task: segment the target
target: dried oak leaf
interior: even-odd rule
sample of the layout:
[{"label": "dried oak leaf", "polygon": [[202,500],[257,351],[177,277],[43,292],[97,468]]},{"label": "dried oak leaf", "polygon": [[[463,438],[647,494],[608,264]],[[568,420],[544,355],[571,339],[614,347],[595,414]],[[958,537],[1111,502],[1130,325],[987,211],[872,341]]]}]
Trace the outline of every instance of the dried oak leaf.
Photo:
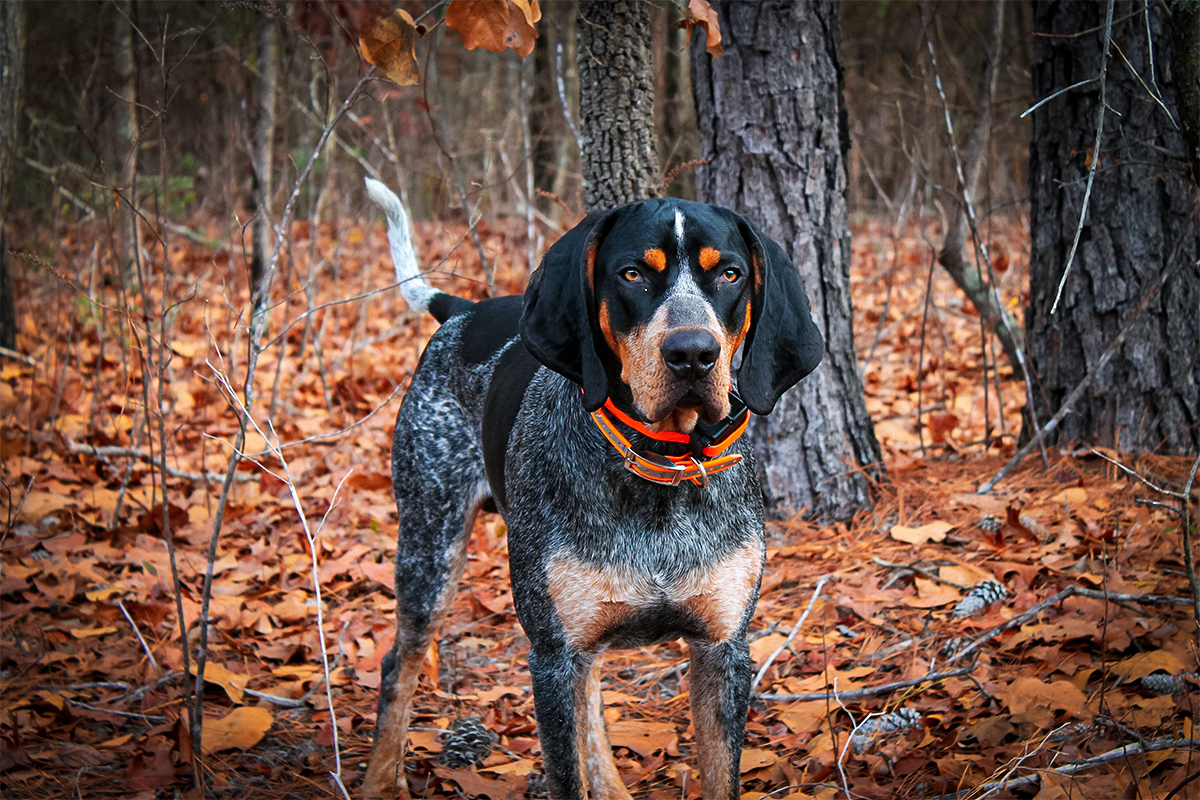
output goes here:
[{"label": "dried oak leaf", "polygon": [[205,754],[233,749],[249,749],[260,741],[273,724],[273,717],[268,709],[260,707],[238,707],[221,719],[205,720],[203,727],[202,748]]},{"label": "dried oak leaf", "polygon": [[722,37],[717,13],[706,0],[689,0],[685,18],[679,23],[681,27],[691,28],[698,27],[704,30],[706,37],[706,49],[711,56],[716,57],[723,54]]},{"label": "dried oak leaf", "polygon": [[933,542],[940,542],[944,540],[947,533],[956,526],[940,519],[915,528],[901,525],[896,525],[891,529],[890,534],[893,539],[915,545],[921,545]]},{"label": "dried oak leaf", "polygon": [[447,8],[445,20],[447,27],[459,31],[464,45],[468,49],[482,48],[494,52],[500,52],[510,47],[524,57],[532,52],[538,35],[533,26],[542,17],[537,0],[452,0]]},{"label": "dried oak leaf", "polygon": [[363,30],[359,38],[363,56],[369,63],[382,69],[389,79],[400,85],[412,85],[418,82],[418,69],[414,49],[415,23],[410,14],[402,9],[397,9],[390,15],[381,19]]}]

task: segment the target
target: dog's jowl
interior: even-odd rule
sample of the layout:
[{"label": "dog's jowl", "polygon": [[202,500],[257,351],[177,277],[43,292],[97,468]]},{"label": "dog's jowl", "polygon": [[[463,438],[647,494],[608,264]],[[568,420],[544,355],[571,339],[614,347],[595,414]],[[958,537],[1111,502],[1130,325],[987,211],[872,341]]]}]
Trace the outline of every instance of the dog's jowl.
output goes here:
[{"label": "dog's jowl", "polygon": [[396,562],[397,638],[385,660],[374,749],[364,787],[367,797],[409,797],[403,766],[411,701],[427,650],[454,597],[475,513],[485,505],[498,509],[507,523],[513,599],[527,637],[538,731],[550,794],[555,798],[627,798],[604,727],[598,657],[607,647],[627,647],[683,637],[690,647],[689,682],[698,763],[705,800],[739,797],[739,766],[752,672],[745,634],[756,604],[764,556],[763,507],[750,445],[742,436],[750,413],[769,414],[782,393],[817,366],[823,346],[795,269],[779,246],[738,215],[722,208],[678,200],[650,200],[589,216],[551,247],[522,296],[472,302],[437,291],[421,279],[400,201],[380,183],[368,181],[371,196],[387,213],[392,253],[407,301],[443,324],[428,344],[398,414],[391,457],[400,525]]}]

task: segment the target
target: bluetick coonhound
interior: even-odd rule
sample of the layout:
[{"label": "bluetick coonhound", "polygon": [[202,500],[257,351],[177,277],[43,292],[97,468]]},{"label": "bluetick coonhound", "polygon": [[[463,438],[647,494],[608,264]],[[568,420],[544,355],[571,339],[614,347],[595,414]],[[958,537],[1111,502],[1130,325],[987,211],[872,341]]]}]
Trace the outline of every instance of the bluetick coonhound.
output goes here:
[{"label": "bluetick coonhound", "polygon": [[478,509],[495,507],[507,523],[513,604],[528,639],[537,726],[552,798],[630,798],[616,768],[604,723],[598,664],[601,651],[684,637],[690,647],[690,696],[704,799],[736,798],[752,668],[745,636],[757,599],[765,553],[762,497],[750,445],[739,437],[750,413],[769,414],[781,394],[816,367],[824,349],[796,270],[780,247],[730,210],[681,200],[649,200],[590,215],[549,249],[523,295],[473,302],[435,290],[419,275],[403,206],[385,186],[368,180],[371,197],[386,213],[394,262],[407,302],[443,323],[425,349],[396,421],[392,457],[400,530],[395,566],[398,634],[384,665],[375,741],[364,788],[367,796],[409,796],[403,766],[411,700],[429,644],[451,604],[463,568],[471,526]]}]

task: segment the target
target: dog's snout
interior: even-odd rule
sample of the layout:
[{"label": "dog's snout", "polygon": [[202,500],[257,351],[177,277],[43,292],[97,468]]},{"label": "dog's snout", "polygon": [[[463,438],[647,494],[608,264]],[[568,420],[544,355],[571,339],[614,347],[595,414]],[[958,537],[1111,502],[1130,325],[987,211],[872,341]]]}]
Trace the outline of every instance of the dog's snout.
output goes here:
[{"label": "dog's snout", "polygon": [[664,361],[671,373],[682,380],[694,382],[706,376],[714,367],[720,354],[720,346],[712,334],[704,329],[690,328],[675,331],[667,336],[660,349]]}]

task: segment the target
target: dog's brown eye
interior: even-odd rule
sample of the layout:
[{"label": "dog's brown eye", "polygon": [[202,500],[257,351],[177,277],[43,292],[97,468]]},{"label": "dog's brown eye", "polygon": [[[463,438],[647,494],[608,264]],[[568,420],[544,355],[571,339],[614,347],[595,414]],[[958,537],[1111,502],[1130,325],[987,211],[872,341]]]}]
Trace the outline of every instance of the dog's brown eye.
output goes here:
[{"label": "dog's brown eye", "polygon": [[629,283],[635,283],[641,279],[641,274],[636,268],[628,267],[620,271],[620,277],[625,281]]},{"label": "dog's brown eye", "polygon": [[740,269],[731,267],[724,270],[722,277],[727,283],[735,283],[742,278],[742,273]]}]

